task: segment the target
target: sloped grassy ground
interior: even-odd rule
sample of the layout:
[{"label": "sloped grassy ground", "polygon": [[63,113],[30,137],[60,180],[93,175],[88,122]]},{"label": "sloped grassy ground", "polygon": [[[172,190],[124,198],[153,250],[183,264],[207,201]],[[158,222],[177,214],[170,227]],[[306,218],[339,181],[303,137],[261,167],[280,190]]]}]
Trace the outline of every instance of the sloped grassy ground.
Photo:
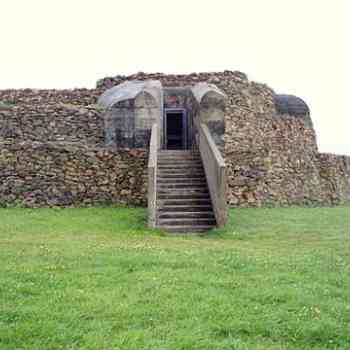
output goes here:
[{"label": "sloped grassy ground", "polygon": [[145,228],[145,210],[125,208],[57,209],[0,209],[0,349],[129,349],[239,349],[350,349],[350,206],[336,208],[236,209],[230,211],[230,223],[226,230],[215,231],[205,236],[166,236],[161,232]]}]

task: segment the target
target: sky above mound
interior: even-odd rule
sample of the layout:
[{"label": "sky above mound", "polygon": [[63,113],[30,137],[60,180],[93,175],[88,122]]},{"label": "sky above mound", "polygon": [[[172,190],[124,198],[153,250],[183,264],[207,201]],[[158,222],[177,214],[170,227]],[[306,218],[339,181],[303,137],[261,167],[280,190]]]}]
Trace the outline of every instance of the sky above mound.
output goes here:
[{"label": "sky above mound", "polygon": [[350,155],[350,114],[348,104],[350,73],[349,19],[350,4],[348,0],[319,1],[313,0],[263,0],[219,0],[215,1],[179,0],[151,0],[147,1],[133,0],[124,1],[118,0],[12,0],[1,3],[0,31],[1,35],[0,74],[0,89],[13,88],[55,88],[94,87],[97,80],[105,76],[124,75],[139,72],[187,73],[205,71],[239,70],[248,74],[249,79],[269,84],[277,93],[294,94],[304,99],[310,107],[314,124],[317,134],[320,151]]}]

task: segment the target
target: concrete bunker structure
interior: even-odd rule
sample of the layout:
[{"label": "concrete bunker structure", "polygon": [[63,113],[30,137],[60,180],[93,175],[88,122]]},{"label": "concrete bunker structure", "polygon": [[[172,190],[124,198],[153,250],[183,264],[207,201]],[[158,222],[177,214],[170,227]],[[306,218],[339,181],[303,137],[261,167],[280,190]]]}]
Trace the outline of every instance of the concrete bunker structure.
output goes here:
[{"label": "concrete bunker structure", "polygon": [[216,144],[220,147],[224,147],[225,123],[225,113],[226,95],[219,89],[215,85],[206,83],[198,83],[192,88],[192,92],[195,98],[197,105],[197,117],[198,121],[207,125]]},{"label": "concrete bunker structure", "polygon": [[[214,85],[203,82],[191,86],[163,87],[159,80],[133,81],[123,83],[104,92],[97,103],[103,110],[106,145],[117,148],[149,148],[148,175],[148,218],[149,226],[163,228],[169,232],[198,231],[205,231],[215,226],[223,227],[227,220],[227,206],[226,167],[223,157],[225,126],[225,105],[226,95]],[[179,214],[179,210],[184,210],[185,214]]]},{"label": "concrete bunker structure", "polygon": [[105,145],[120,148],[147,148],[150,141],[152,125],[157,124],[159,131],[159,148],[166,150],[186,150],[195,148],[196,134],[194,124],[205,123],[210,131],[216,144],[220,147],[224,146],[225,123],[225,107],[226,95],[214,85],[202,82],[193,86],[175,87],[163,87],[159,80],[149,80],[143,81],[133,80],[121,84],[105,91],[98,100],[98,105],[103,111],[105,138]]},{"label": "concrete bunker structure", "polygon": [[104,120],[105,140],[106,146],[114,146],[120,148],[148,148],[152,124],[161,122],[159,118],[161,111],[162,90],[160,81],[149,80],[145,82],[141,81],[136,81],[126,82],[106,91],[98,100],[98,106],[104,110]]}]

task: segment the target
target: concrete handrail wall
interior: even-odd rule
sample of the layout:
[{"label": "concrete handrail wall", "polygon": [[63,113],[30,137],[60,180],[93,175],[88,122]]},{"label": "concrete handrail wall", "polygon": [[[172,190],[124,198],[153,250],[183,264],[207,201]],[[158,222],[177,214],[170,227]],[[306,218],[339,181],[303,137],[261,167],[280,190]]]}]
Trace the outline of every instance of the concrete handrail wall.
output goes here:
[{"label": "concrete handrail wall", "polygon": [[151,137],[149,150],[148,171],[148,223],[149,227],[156,227],[156,202],[157,192],[156,194],[157,188],[157,165],[158,143],[159,138],[158,135],[158,128],[157,124],[153,124],[151,133]]},{"label": "concrete handrail wall", "polygon": [[206,178],[211,198],[215,216],[218,227],[223,227],[227,221],[227,202],[226,195],[227,191],[226,182],[226,167],[225,162],[211,135],[207,126],[203,123],[197,123],[198,135],[198,145],[205,171]]}]

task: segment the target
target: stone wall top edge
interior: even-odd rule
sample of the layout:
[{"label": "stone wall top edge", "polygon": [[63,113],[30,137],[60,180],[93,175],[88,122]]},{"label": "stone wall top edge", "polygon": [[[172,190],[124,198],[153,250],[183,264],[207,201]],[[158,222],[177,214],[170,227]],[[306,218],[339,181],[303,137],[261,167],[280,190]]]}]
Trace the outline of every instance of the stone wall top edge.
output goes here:
[{"label": "stone wall top edge", "polygon": [[350,155],[341,154],[329,153],[321,152],[317,154],[319,155],[319,157],[327,158],[332,159],[340,159],[345,160],[350,162]]},{"label": "stone wall top edge", "polygon": [[50,149],[72,150],[91,151],[99,151],[115,153],[126,153],[130,152],[132,154],[145,153],[149,150],[145,148],[135,148],[131,149],[125,148],[120,149],[112,147],[101,146],[88,144],[72,142],[50,142],[28,141],[20,141],[12,140],[10,141],[0,141],[0,151],[7,148],[10,149],[18,148],[19,149],[25,148]]},{"label": "stone wall top edge", "polygon": [[96,88],[65,88],[61,89],[55,88],[13,88],[5,89],[7,88],[3,89],[0,89],[0,93],[14,92],[31,93],[43,93],[47,92],[56,93],[54,92],[60,93],[64,92],[68,93],[81,92],[92,92],[96,91]]},{"label": "stone wall top edge", "polygon": [[[55,94],[60,95],[65,94],[69,95],[82,94],[90,94],[98,96],[106,89],[124,82],[132,80],[159,80],[174,81],[174,87],[179,86],[177,82],[181,82],[188,84],[188,87],[199,82],[208,82],[213,84],[220,83],[221,80],[233,80],[237,83],[250,84],[258,88],[267,89],[274,93],[273,89],[264,83],[257,82],[249,80],[246,74],[239,71],[227,71],[205,72],[182,74],[150,73],[145,73],[141,72],[129,75],[119,75],[103,78],[97,81],[96,88],[77,88],[67,89],[69,88],[59,89],[55,88],[51,89],[23,88],[15,89],[0,89],[0,101],[3,96],[8,94],[31,95],[38,95]],[[163,87],[169,87],[169,85]]]}]

